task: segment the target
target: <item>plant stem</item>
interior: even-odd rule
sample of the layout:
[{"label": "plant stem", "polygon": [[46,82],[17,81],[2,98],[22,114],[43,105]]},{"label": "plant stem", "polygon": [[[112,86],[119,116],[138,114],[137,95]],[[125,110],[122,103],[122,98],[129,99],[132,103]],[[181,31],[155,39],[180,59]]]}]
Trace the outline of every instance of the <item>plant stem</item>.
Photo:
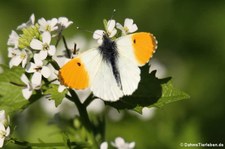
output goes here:
[{"label": "plant stem", "polygon": [[[25,141],[19,141],[13,138],[11,138],[11,142],[12,140],[14,144],[26,147],[40,147],[38,148],[43,147],[57,147],[61,146],[61,147],[66,145],[65,143],[61,142],[44,143],[32,143]],[[85,143],[80,143],[70,142],[70,146],[71,145],[78,148],[85,148],[90,147],[90,145]]]},{"label": "plant stem", "polygon": [[92,141],[93,145],[93,149],[97,149],[99,148],[93,132],[94,132],[93,129],[93,124],[91,122],[89,118],[85,104],[82,104],[79,99],[77,95],[74,90],[70,89],[69,90],[69,94],[70,92],[71,96],[66,95],[66,97],[72,101],[73,102],[74,102],[77,107],[77,108],[79,112],[81,121],[84,126],[88,132],[89,136]]}]

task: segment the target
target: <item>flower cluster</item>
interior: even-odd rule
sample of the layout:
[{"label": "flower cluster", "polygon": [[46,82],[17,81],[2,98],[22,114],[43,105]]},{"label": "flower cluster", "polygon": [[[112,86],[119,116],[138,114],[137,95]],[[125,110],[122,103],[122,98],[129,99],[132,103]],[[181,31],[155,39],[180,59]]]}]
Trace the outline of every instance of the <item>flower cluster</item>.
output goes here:
[{"label": "flower cluster", "polygon": [[[119,137],[118,136],[115,140],[115,142],[111,142],[111,145],[117,149],[133,149],[135,146],[135,142],[130,142],[132,143],[125,142],[125,140],[123,138]],[[107,142],[103,142],[100,146],[100,149],[108,149],[108,143]]]},{"label": "flower cluster", "polygon": [[110,38],[112,38],[118,34],[117,30],[118,28],[121,32],[121,35],[126,35],[130,33],[132,33],[136,31],[137,31],[138,28],[136,24],[134,24],[133,19],[127,18],[126,18],[124,22],[124,23],[123,27],[119,22],[118,24],[115,20],[111,20],[105,21],[105,31],[103,30],[96,30],[93,35],[93,38],[96,39],[99,44],[103,43],[102,42],[103,35],[105,35],[105,34]]},{"label": "flower cluster", "polygon": [[20,34],[13,30],[9,36],[8,43],[9,48],[8,49],[8,57],[10,58],[9,67],[11,68],[14,66],[22,66],[25,70],[25,74],[21,75],[21,80],[24,82],[26,87],[22,90],[23,96],[28,100],[32,94],[33,90],[40,89],[43,79],[48,79],[52,74],[50,68],[51,62],[53,57],[56,53],[56,47],[53,43],[52,38],[57,37],[61,34],[63,30],[70,26],[73,22],[68,20],[66,17],[54,18],[50,20],[47,20],[43,18],[39,19],[35,24],[35,17],[33,13],[27,23],[23,23],[16,28]]},{"label": "flower cluster", "polygon": [[1,110],[0,113],[0,148],[2,148],[4,143],[5,139],[6,138],[8,137],[10,133],[9,120],[9,119],[6,115],[4,110]]}]

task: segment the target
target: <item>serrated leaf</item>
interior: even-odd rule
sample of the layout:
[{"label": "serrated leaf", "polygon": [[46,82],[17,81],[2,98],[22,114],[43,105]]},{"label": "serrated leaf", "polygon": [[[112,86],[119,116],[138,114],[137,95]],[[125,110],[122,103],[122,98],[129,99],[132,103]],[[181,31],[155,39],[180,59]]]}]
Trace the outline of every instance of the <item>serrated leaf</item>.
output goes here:
[{"label": "serrated leaf", "polygon": [[51,96],[49,97],[53,100],[55,100],[55,104],[57,107],[60,103],[61,105],[61,103],[67,92],[67,90],[65,90],[62,92],[58,92],[58,85],[54,84],[50,84],[49,88],[46,90],[44,94],[49,95]]},{"label": "serrated leaf", "polygon": [[160,99],[154,104],[149,106],[150,107],[160,107],[158,108],[162,107],[167,104],[178,101],[183,99],[187,99],[191,97],[190,96],[184,92],[178,89],[173,87],[172,82],[172,81],[167,82],[169,83],[163,84],[162,85],[162,91],[163,89],[162,93],[163,93]]},{"label": "serrated leaf", "polygon": [[22,92],[22,88],[23,87],[17,85],[21,84],[23,84],[23,83],[20,79],[21,76],[24,71],[23,69],[18,67],[10,69],[7,66],[1,65],[4,71],[0,75],[0,108],[5,110],[8,112],[12,112],[20,109],[29,102],[23,97]]},{"label": "serrated leaf", "polygon": [[119,101],[115,102],[106,102],[106,104],[111,106],[119,110],[124,109],[132,109],[138,113],[142,113],[142,109],[145,107],[161,107],[165,105],[166,104],[180,100],[189,98],[189,96],[185,93],[173,87],[172,83],[170,82],[171,78],[169,78],[159,79],[155,77],[156,71],[152,71],[149,75],[149,68],[150,67],[146,66],[142,68],[141,76],[141,80],[139,84],[138,89],[130,96],[126,96],[120,99]]}]

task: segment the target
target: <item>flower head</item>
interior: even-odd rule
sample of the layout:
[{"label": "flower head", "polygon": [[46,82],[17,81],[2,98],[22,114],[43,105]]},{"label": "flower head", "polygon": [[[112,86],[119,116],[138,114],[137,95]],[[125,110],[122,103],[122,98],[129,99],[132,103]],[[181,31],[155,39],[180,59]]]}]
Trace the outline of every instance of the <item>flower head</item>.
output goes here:
[{"label": "flower head", "polygon": [[103,35],[106,35],[110,38],[114,37],[116,35],[117,31],[115,27],[116,23],[115,20],[110,20],[106,23],[105,28],[106,31],[102,30],[96,30],[93,34],[93,38],[96,39],[97,39],[98,43],[101,44],[103,40]]},{"label": "flower head", "polygon": [[1,122],[0,124],[0,148],[2,148],[4,143],[5,138],[9,136],[10,132],[10,128],[9,127],[5,128],[5,127]]},{"label": "flower head", "polygon": [[5,138],[9,136],[10,132],[10,128],[8,126],[9,120],[6,115],[4,110],[1,110],[0,113],[0,148],[3,146]]},{"label": "flower head", "polygon": [[12,66],[18,66],[21,62],[22,64],[23,69],[27,63],[28,59],[28,55],[25,50],[22,50],[10,48],[7,50],[9,51],[8,56],[12,58],[11,59],[9,63],[10,68],[14,67]]},{"label": "flower head", "polygon": [[26,68],[26,72],[30,73],[34,73],[31,79],[31,82],[34,84],[39,85],[41,84],[42,76],[45,78],[47,78],[51,75],[51,71],[50,70],[47,66],[44,66],[42,61],[38,54],[35,54],[34,57],[34,63],[32,62],[28,63],[27,67]]},{"label": "flower head", "polygon": [[123,26],[119,23],[116,24],[116,27],[121,30],[123,35],[125,35],[129,33],[133,33],[134,32],[138,29],[136,24],[133,23],[133,19],[126,18],[124,22],[124,26]]},{"label": "flower head", "polygon": [[44,32],[42,35],[42,41],[41,41],[37,39],[33,39],[30,44],[30,47],[33,49],[38,50],[41,52],[39,53],[41,58],[42,58],[42,60],[46,58],[47,56],[48,55],[53,56],[55,54],[56,50],[55,46],[51,45],[50,44],[51,40],[51,36],[49,32]]},{"label": "flower head", "polygon": [[113,146],[117,148],[118,149],[133,149],[135,146],[135,142],[128,143],[124,141],[124,139],[120,137],[118,137],[114,140],[116,141],[111,143],[112,145]]},{"label": "flower head", "polygon": [[64,17],[60,17],[59,16],[58,21],[59,28],[64,29],[70,26],[73,22],[68,20],[68,18]]},{"label": "flower head", "polygon": [[35,22],[35,18],[34,14],[32,14],[29,19],[26,23],[23,23],[17,27],[17,30],[23,30],[21,29],[29,27],[33,25],[34,25]]},{"label": "flower head", "polygon": [[47,20],[47,21],[43,18],[42,18],[38,20],[39,25],[40,23],[40,29],[39,27],[40,31],[44,32],[48,31],[46,32],[51,32],[57,30],[58,29],[57,25],[58,21],[56,18],[50,19],[52,20]]}]

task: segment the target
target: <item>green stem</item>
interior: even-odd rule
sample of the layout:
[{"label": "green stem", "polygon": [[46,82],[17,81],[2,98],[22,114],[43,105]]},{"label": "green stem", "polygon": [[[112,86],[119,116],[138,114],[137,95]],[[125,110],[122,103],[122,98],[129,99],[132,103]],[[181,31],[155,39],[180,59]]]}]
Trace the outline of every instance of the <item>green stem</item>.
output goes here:
[{"label": "green stem", "polygon": [[[19,141],[13,138],[9,139],[15,144],[17,145],[29,147],[40,147],[38,148],[43,147],[61,147],[66,145],[65,143],[61,142],[44,143],[32,143],[25,141]],[[90,147],[90,145],[86,143],[82,143],[70,142],[70,145],[78,148],[86,148]]]},{"label": "green stem", "polygon": [[69,90],[69,94],[70,92],[71,96],[66,95],[67,98],[73,102],[74,102],[77,107],[77,108],[79,112],[81,121],[84,126],[88,132],[89,136],[92,141],[93,145],[93,149],[97,149],[99,148],[93,132],[93,127],[94,129],[93,125],[90,120],[88,115],[87,110],[85,105],[81,103],[77,95],[74,90],[70,89]]}]

